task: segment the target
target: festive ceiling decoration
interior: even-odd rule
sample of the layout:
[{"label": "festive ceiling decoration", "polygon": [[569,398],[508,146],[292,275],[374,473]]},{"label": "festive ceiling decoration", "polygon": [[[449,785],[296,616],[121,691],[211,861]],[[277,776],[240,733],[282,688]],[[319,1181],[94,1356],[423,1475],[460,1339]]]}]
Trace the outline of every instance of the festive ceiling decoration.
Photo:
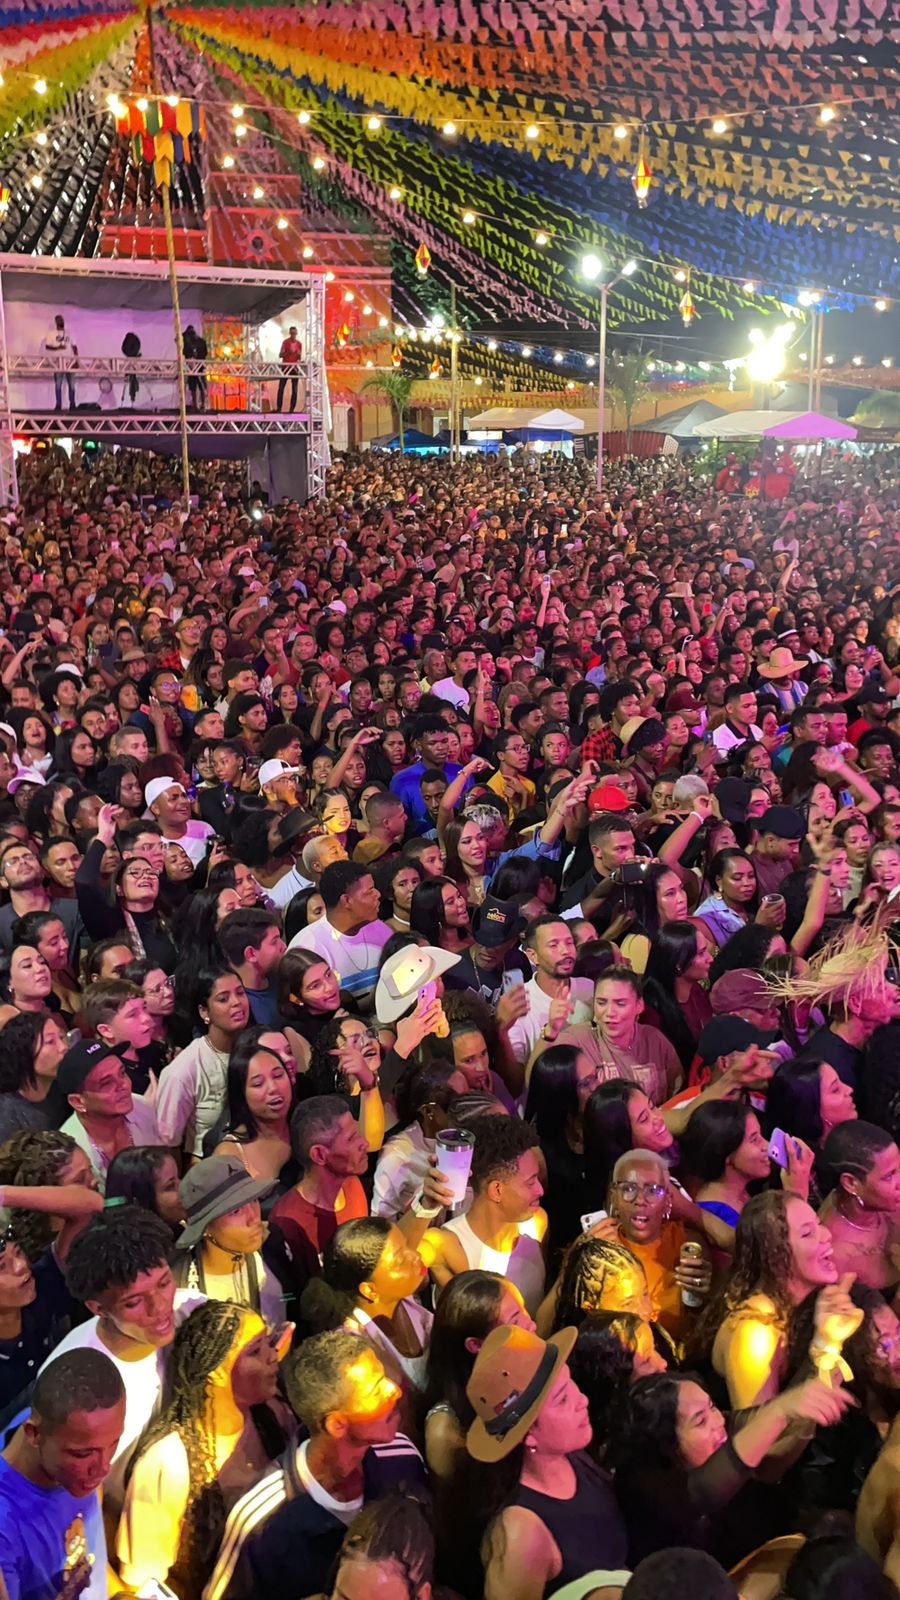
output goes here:
[{"label": "festive ceiling decoration", "polygon": [[[642,0],[313,0],[168,3],[153,12],[158,94],[176,96],[191,128],[134,128],[134,98],[150,86],[146,12],[129,0],[11,0],[0,9],[0,184],[11,191],[0,239],[3,248],[99,250],[103,233],[93,196],[120,201],[135,186],[105,104],[117,92],[146,158],[149,138],[187,133],[192,172],[182,177],[185,209],[241,211],[249,250],[261,261],[293,244],[297,260],[315,259],[310,219],[327,217],[329,228],[389,238],[396,320],[419,325],[438,309],[448,316],[452,286],[463,333],[500,324],[588,331],[596,326],[598,293],[578,269],[583,254],[598,255],[610,281],[631,258],[638,269],[609,287],[610,331],[700,325],[704,332],[752,305],[762,317],[816,284],[837,307],[898,295],[900,85],[892,0],[694,0],[684,8]],[[266,196],[264,147],[303,197],[300,215],[274,213]],[[212,133],[197,155],[192,137],[204,113]],[[82,203],[71,206],[73,173],[82,185]],[[512,360],[503,342],[493,365]]]}]

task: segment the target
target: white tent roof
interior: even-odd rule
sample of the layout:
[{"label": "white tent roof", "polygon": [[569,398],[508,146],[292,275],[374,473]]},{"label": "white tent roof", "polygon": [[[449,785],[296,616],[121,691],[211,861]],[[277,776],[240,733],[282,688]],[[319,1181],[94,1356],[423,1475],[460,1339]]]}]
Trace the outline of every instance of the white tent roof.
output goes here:
[{"label": "white tent roof", "polygon": [[856,430],[841,421],[814,412],[778,413],[770,411],[748,410],[732,412],[728,415],[697,424],[693,430],[695,436],[718,438],[722,440],[769,436],[798,440],[856,438]]},{"label": "white tent roof", "polygon": [[510,430],[525,428],[539,428],[570,432],[584,430],[584,421],[576,415],[557,409],[544,411],[524,408],[506,408],[496,407],[467,419],[466,424],[467,429]]}]

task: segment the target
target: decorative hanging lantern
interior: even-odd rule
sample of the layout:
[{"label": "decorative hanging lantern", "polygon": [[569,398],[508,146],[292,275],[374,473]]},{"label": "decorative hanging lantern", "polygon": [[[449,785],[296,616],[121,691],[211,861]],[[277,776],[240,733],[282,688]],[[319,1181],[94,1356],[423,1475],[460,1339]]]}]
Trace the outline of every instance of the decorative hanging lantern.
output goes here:
[{"label": "decorative hanging lantern", "polygon": [[392,365],[395,369],[399,369],[402,365],[403,359],[403,352],[402,348],[399,344],[395,344],[392,349],[391,354]]},{"label": "decorative hanging lantern", "polygon": [[350,337],[350,326],[345,322],[338,326],[335,332],[335,342],[338,348],[343,348],[347,343]]},{"label": "decorative hanging lantern", "polygon": [[682,317],[683,324],[688,329],[691,325],[695,316],[695,308],[689,286],[686,289],[679,302],[679,311]]},{"label": "decorative hanging lantern", "polygon": [[442,368],[440,360],[436,355],[431,363],[430,372],[430,377],[435,379],[441,376]]},{"label": "decorative hanging lantern", "polygon": [[639,136],[637,164],[631,180],[639,208],[646,206],[652,182],[651,173],[646,157],[646,130],[642,125]]},{"label": "decorative hanging lantern", "polygon": [[652,182],[651,173],[643,154],[639,159],[632,178],[632,182],[638,205],[642,208],[646,205]]},{"label": "decorative hanging lantern", "polygon": [[423,240],[420,244],[415,254],[415,261],[417,270],[419,277],[424,278],[428,272],[432,261],[431,253],[426,243]]},{"label": "decorative hanging lantern", "polygon": [[0,185],[0,216],[5,215],[9,208],[10,196],[10,190],[8,186],[4,185]]}]

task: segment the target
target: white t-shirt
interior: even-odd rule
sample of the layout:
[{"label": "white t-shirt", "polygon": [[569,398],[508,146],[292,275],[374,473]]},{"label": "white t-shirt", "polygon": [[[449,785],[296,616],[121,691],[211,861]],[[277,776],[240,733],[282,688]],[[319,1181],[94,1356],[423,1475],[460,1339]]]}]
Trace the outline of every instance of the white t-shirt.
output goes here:
[{"label": "white t-shirt", "polygon": [[185,834],[180,838],[165,841],[179,844],[188,855],[195,866],[199,865],[205,858],[207,851],[207,842],[214,834],[215,830],[208,824],[199,820],[194,819],[187,822]]},{"label": "white t-shirt", "polygon": [[[529,1002],[529,1010],[524,1016],[516,1021],[509,1030],[508,1038],[515,1059],[520,1062],[527,1062],[543,1028],[549,1020],[551,998],[539,987],[535,976],[524,988]],[[569,983],[570,1001],[570,1015],[566,1026],[591,1022],[593,1008],[593,985],[588,978],[572,978]]]},{"label": "white t-shirt", "polygon": [[469,692],[457,685],[452,677],[448,676],[432,684],[430,692],[460,709],[468,710],[470,703]]},{"label": "white t-shirt", "polygon": [[[45,1362],[44,1367],[69,1350],[92,1349],[106,1355],[119,1372],[125,1388],[126,1402],[125,1422],[111,1470],[104,1482],[104,1506],[119,1511],[122,1503],[125,1473],[135,1444],[146,1425],[157,1410],[161,1396],[167,1347],[153,1352],[138,1360],[126,1360],[112,1353],[99,1336],[99,1321],[96,1317],[73,1329],[62,1339]],[[175,1324],[180,1325],[195,1307],[205,1302],[206,1296],[190,1290],[175,1290]]]},{"label": "white t-shirt", "polygon": [[739,737],[726,722],[719,725],[713,732],[712,741],[717,750],[724,752],[732,749],[739,745],[749,742],[758,743],[762,738],[762,731],[757,725],[750,725],[746,734]]},{"label": "white t-shirt", "polygon": [[291,941],[289,948],[300,948],[314,952],[331,965],[338,977],[340,986],[358,1002],[364,1006],[371,1002],[377,979],[380,956],[384,946],[393,935],[393,931],[386,922],[377,919],[365,925],[355,934],[343,933],[333,928],[326,915],[300,931]]}]

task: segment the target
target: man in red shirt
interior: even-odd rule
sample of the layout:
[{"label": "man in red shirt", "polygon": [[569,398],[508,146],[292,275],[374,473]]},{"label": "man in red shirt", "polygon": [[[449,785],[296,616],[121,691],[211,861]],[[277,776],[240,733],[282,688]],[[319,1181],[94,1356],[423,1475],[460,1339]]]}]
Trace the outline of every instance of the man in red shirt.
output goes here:
[{"label": "man in red shirt", "polygon": [[290,326],[288,335],[283,341],[280,348],[279,357],[284,374],[279,381],[277,394],[276,409],[281,411],[285,389],[290,379],[291,385],[290,412],[295,412],[298,392],[298,373],[297,364],[302,360],[302,343],[297,336],[297,326]]}]

